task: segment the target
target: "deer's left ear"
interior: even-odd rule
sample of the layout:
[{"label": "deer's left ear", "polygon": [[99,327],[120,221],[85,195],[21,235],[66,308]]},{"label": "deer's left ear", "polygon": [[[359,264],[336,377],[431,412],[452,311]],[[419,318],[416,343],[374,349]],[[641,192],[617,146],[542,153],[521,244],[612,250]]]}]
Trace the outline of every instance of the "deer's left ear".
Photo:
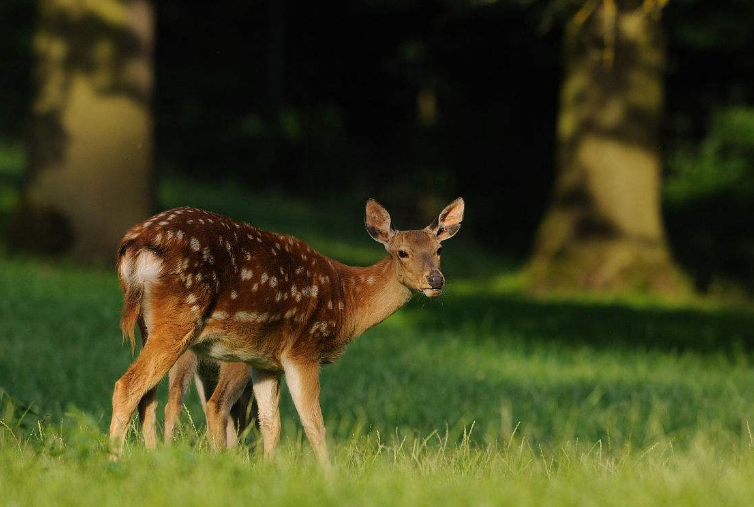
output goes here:
[{"label": "deer's left ear", "polygon": [[443,241],[452,237],[457,233],[461,226],[463,218],[465,204],[463,199],[459,197],[446,207],[432,223],[425,230],[435,235],[439,241]]}]

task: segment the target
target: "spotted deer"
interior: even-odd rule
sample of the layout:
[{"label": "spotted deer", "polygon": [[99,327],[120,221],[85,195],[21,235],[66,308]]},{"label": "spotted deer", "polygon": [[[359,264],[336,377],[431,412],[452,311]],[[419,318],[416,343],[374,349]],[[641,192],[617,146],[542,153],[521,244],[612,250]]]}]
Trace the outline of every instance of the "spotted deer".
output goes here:
[{"label": "spotted deer", "polygon": [[321,254],[297,238],[265,231],[211,212],[185,207],[166,211],[133,227],[123,238],[118,253],[118,274],[125,297],[121,328],[134,346],[134,326],[138,323],[147,339],[139,356],[115,384],[110,435],[114,457],[121,453],[129,420],[139,404],[143,413],[154,413],[154,387],[188,352],[222,362],[216,388],[207,404],[208,429],[213,443],[224,446],[229,412],[251,379],[265,456],[271,456],[280,435],[279,403],[281,374],[284,376],[309,442],[323,466],[329,466],[323,418],[319,401],[319,374],[321,365],[335,361],[353,339],[390,316],[418,291],[431,298],[440,295],[445,281],[440,269],[441,243],[459,232],[464,212],[464,202],[460,197],[446,207],[431,224],[422,230],[395,231],[387,210],[371,198],[366,204],[365,227],[372,238],[383,244],[389,255],[370,267],[350,267]]}]

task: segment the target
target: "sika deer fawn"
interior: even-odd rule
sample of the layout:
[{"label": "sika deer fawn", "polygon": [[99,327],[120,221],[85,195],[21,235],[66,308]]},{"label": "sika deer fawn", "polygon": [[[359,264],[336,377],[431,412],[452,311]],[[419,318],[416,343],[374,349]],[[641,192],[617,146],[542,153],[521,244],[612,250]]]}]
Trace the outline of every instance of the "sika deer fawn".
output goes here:
[{"label": "sika deer fawn", "polygon": [[455,235],[461,226],[465,202],[459,197],[444,209],[431,225],[421,230],[395,231],[388,212],[373,199],[366,203],[365,225],[370,236],[384,245],[389,255],[370,267],[349,267],[318,253],[294,237],[267,232],[217,214],[190,208],[179,208],[165,212],[133,227],[123,239],[119,250],[118,271],[125,298],[121,327],[133,344],[133,327],[138,322],[147,340],[138,358],[115,384],[110,434],[114,456],[121,453],[129,420],[138,404],[153,413],[153,390],[159,381],[189,350],[202,357],[222,361],[217,387],[206,406],[210,436],[217,445],[224,446],[229,412],[251,377],[258,410],[265,455],[273,453],[281,429],[279,412],[280,376],[284,374],[302,425],[319,461],[329,467],[324,424],[319,401],[319,367],[337,359],[350,341],[391,315],[417,291],[431,298],[440,295],[445,281],[440,269],[441,242]]}]

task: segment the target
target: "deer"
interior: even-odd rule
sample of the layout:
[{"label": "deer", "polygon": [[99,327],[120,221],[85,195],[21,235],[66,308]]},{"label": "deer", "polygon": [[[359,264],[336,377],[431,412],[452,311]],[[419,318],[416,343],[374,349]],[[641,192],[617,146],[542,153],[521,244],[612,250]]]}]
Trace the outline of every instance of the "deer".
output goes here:
[{"label": "deer", "polygon": [[[280,383],[283,375],[305,433],[319,463],[329,470],[330,464],[320,400],[320,368],[337,360],[353,340],[391,315],[418,292],[431,299],[441,295],[446,281],[440,269],[442,242],[454,236],[461,227],[465,205],[462,198],[455,199],[425,229],[397,231],[387,210],[374,199],[367,200],[364,222],[368,234],[385,248],[388,255],[369,267],[350,267],[316,251],[294,236],[265,231],[216,213],[189,207],[171,209],[133,226],[122,239],[118,250],[117,271],[124,298],[121,329],[134,348],[134,327],[138,324],[145,339],[141,352],[114,386],[110,429],[111,459],[121,456],[130,419],[138,405],[141,419],[152,419],[156,404],[153,392],[160,380],[180,361],[192,361],[190,354],[220,362],[216,388],[206,404],[208,433],[217,448],[226,446],[228,418],[233,407],[251,381],[265,458],[272,458],[280,433]],[[193,367],[179,367],[178,371],[191,372]]]}]

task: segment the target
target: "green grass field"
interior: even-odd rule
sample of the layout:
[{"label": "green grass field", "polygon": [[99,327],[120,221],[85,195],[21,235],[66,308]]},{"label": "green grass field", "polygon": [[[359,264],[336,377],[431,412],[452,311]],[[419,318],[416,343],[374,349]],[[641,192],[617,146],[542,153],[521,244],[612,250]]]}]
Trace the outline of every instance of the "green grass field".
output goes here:
[{"label": "green grass field", "polygon": [[[106,434],[112,386],[132,359],[117,330],[121,298],[112,269],[81,269],[65,263],[0,255],[0,505],[236,505],[262,502],[266,505],[673,505],[751,505],[754,494],[754,404],[754,380],[751,351],[754,340],[754,311],[698,302],[660,303],[643,299],[603,300],[533,300],[517,292],[503,262],[461,237],[463,232],[444,249],[448,291],[438,300],[415,299],[396,315],[358,339],[337,363],[323,369],[321,397],[334,464],[331,478],[319,473],[286,391],[282,402],[283,436],[275,464],[260,461],[252,446],[217,454],[208,451],[203,417],[194,393],[189,395],[178,442],[147,453],[134,429],[123,459],[108,463]],[[278,197],[248,195],[228,185],[207,189],[172,181],[163,188],[162,199],[169,207],[180,202],[204,206],[283,232],[295,233],[337,259],[366,264],[380,257],[380,247],[362,230],[360,204],[347,202],[343,213]]]}]

